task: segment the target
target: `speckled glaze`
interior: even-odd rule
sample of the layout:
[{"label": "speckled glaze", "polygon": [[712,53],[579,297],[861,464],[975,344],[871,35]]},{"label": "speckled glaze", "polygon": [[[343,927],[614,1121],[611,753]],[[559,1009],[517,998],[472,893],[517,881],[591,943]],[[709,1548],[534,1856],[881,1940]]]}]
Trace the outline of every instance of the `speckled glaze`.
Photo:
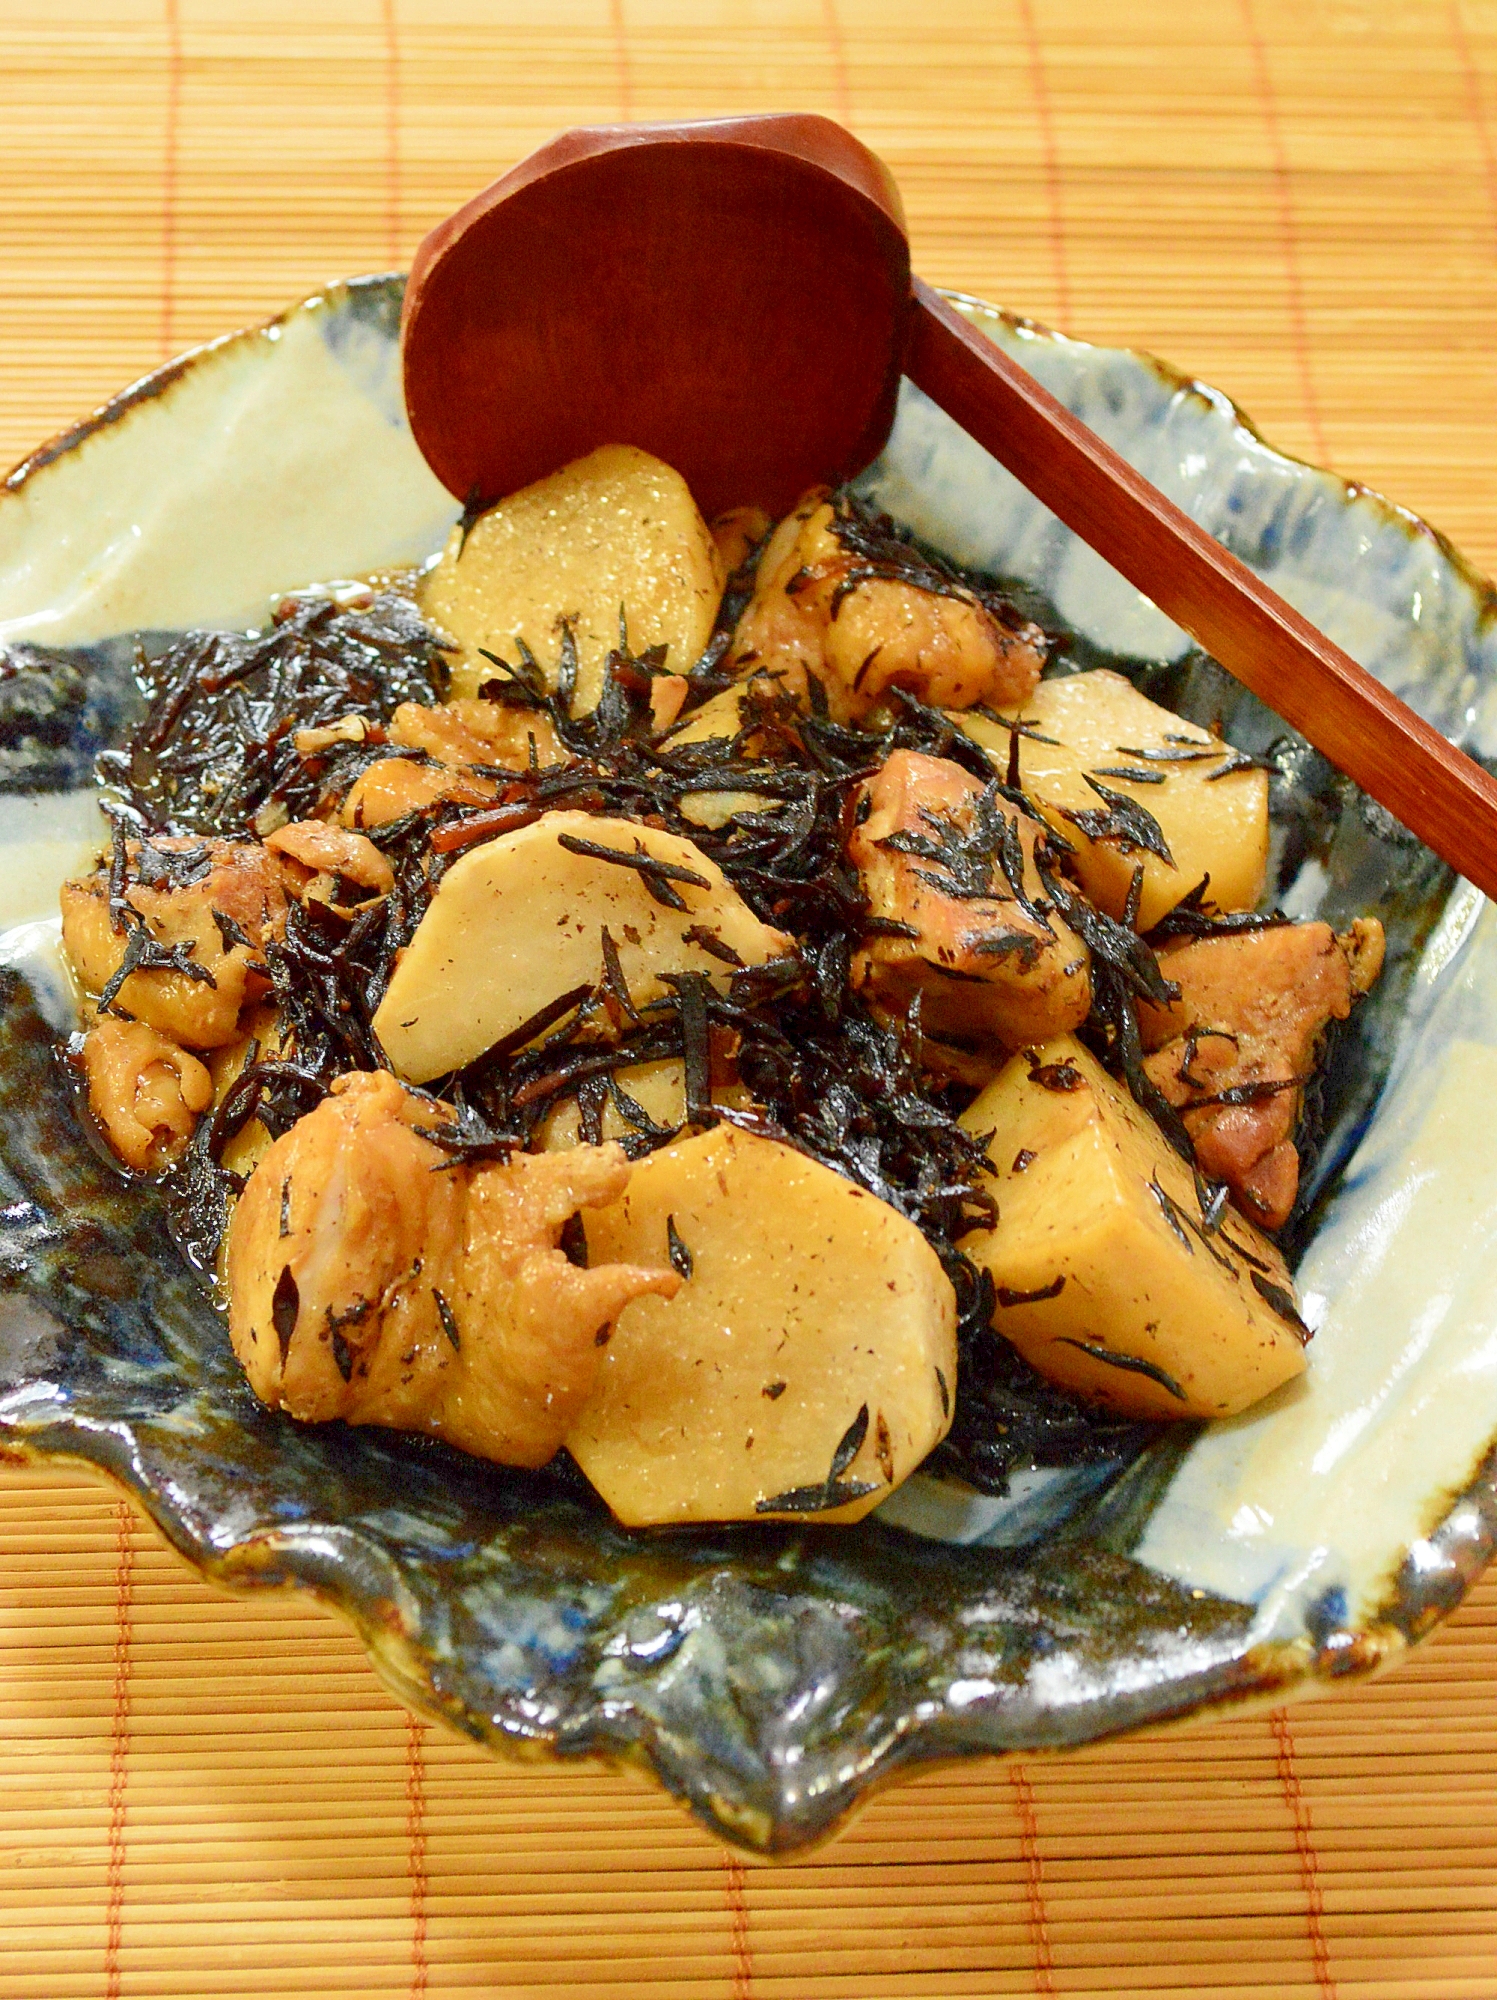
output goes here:
[{"label": "speckled glaze", "polygon": [[[1340,1040],[1326,1083],[1323,1141],[1291,1234],[1316,1339],[1308,1378],[1246,1417],[1202,1431],[1174,1428],[1134,1463],[1021,1477],[1002,1501],[921,1476],[856,1530],[620,1531],[585,1490],[381,1432],[300,1428],[253,1401],[214,1308],[172,1249],[152,1198],[127,1190],[80,1136],[49,1050],[72,1005],[56,961],[55,886],[97,833],[87,763],[130,715],[133,641],[197,625],[255,626],[283,590],[433,553],[456,512],[409,442],[397,389],[398,279],[334,286],[271,325],[187,356],[27,462],[0,496],[0,639],[49,692],[33,729],[17,675],[0,686],[0,1227],[0,1447],[88,1462],[122,1484],[203,1572],[227,1585],[311,1587],[356,1624],[384,1678],[412,1704],[489,1744],[642,1760],[723,1835],[764,1853],[786,1852],[824,1834],[870,1783],[918,1759],[1082,1742],[1119,1729],[1365,1670],[1392,1656],[1458,1600],[1497,1537],[1497,1152],[1486,1139],[1497,1097],[1497,933],[1486,905],[1304,747],[1291,747],[1275,790],[1277,894],[1294,915],[1382,914],[1392,947],[1386,980]],[[1479,753],[1497,747],[1497,626],[1490,592],[1431,530],[1381,499],[1271,451],[1227,400],[1135,354],[1085,347],[966,301],[976,320],[1215,533],[1406,698]],[[1286,736],[1279,725],[907,384],[894,439],[863,485],[935,545],[1028,588],[1079,664],[1120,666],[1160,699],[1258,749]]]}]

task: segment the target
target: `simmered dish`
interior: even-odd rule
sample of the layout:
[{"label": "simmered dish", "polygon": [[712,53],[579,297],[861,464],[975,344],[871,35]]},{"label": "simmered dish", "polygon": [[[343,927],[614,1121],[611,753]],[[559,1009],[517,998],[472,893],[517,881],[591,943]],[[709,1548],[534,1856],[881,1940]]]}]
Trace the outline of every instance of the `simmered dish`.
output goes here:
[{"label": "simmered dish", "polygon": [[679,475],[636,449],[614,445],[463,521],[423,575],[287,599],[263,634],[189,636],[141,668],[148,710],[125,744],[99,760],[111,850],[62,893],[63,936],[86,1016],[67,1048],[84,1119],[124,1172],[162,1184],[184,1249],[219,1291],[235,1351],[257,1396],[300,1422],[383,1423],[516,1467],[574,1463],[623,1523],[860,1518],[927,1461],[1000,1489],[1014,1467],[1110,1450],[1130,1427],[1238,1413],[1304,1370],[1307,1334],[1275,1235],[1295,1208],[1301,1122],[1328,1034],[1380,975],[1383,931],[1370,917],[1344,932],[1266,912],[1268,769],[1107,670],[1065,671],[1049,636],[997,587],[935,558],[847,492],[812,491],[779,523],[747,507],[708,526]]}]

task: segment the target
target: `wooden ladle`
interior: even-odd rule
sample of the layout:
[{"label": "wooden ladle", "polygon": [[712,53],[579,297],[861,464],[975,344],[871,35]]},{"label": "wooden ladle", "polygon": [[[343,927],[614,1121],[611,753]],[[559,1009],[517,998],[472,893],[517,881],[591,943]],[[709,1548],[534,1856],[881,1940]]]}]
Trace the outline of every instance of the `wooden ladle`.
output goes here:
[{"label": "wooden ladle", "polygon": [[780,513],[811,483],[842,481],[868,464],[890,435],[900,374],[906,374],[1091,547],[1362,788],[1486,894],[1497,897],[1497,782],[1332,643],[911,272],[902,205],[888,168],[840,126],[816,115],[577,129],[543,147],[432,232],[419,248],[406,293],[402,332],[406,401],[416,442],[447,489],[471,504],[496,499],[605,442],[631,442],[682,472],[706,515],[753,500]]}]

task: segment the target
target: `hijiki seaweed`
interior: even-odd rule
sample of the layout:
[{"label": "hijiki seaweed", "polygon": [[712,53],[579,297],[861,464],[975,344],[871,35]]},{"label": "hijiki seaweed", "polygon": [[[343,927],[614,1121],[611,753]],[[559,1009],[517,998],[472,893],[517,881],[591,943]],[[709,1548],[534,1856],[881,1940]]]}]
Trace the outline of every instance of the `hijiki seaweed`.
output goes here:
[{"label": "hijiki seaweed", "polygon": [[[781,1140],[850,1178],[920,1226],[957,1291],[960,1369],[952,1428],[937,1461],[982,1488],[1002,1492],[1015,1468],[1129,1457],[1153,1428],[1104,1417],[1043,1380],[991,1328],[993,1285],[954,1246],[993,1218],[982,1139],[957,1122],[972,1093],[925,1068],[918,1004],[906,1024],[877,1019],[848,985],[852,954],[873,926],[845,849],[860,785],[898,748],[955,760],[985,787],[964,828],[930,817],[928,835],[903,837],[948,895],[991,895],[995,872],[1023,899],[1023,857],[1000,801],[1030,809],[1011,759],[1007,783],[942,713],[895,689],[893,720],[876,731],[833,722],[811,678],[809,715],[764,672],[747,680],[738,734],[684,744],[651,725],[652,683],[667,668],[662,649],[633,651],[622,620],[595,709],[575,714],[576,650],[564,628],[550,677],[524,645],[494,665],[480,695],[553,729],[571,761],[475,767],[498,788],[492,806],[441,801],[366,831],[391,864],[394,888],[362,909],[296,901],[262,958],[282,1027],[277,1051],[256,1049],[167,1182],[179,1241],[199,1268],[210,1269],[239,1181],[221,1162],[225,1144],[253,1117],[276,1137],[317,1104],[340,1073],[387,1066],[370,1024],[394,968],[448,866],[474,846],[558,808],[632,820],[692,840],[763,920],[794,937],[794,954],[749,968],[710,930],[695,940],[731,970],[724,992],[700,975],[674,976],[665,998],[636,1007],[620,973],[616,941],[603,930],[596,981],[568,992],[481,1057],[429,1086],[457,1115],[429,1134],[455,1162],[499,1159],[533,1144],[558,1105],[575,1104],[581,1138],[597,1141],[608,1108],[638,1158],[678,1136],[629,1095],[628,1069],[659,1058],[685,1061],[687,1128],[725,1122]],[[370,763],[394,756],[434,760],[386,741],[385,728],[401,702],[438,703],[448,692],[444,652],[408,598],[389,590],[351,608],[314,594],[287,600],[263,635],[192,634],[139,668],[147,715],[97,769],[116,831],[110,903],[127,911],[130,882],[191,861],[151,846],[153,835],[259,839],[291,820],[330,815]],[[1066,840],[1049,831],[1035,845],[1045,897],[1092,952],[1095,999],[1085,1038],[1191,1159],[1184,1123],[1144,1075],[1135,1004],[1173,996],[1147,940],[1086,902],[1068,878]],[[887,521],[839,495],[835,530],[864,570],[977,601],[1008,623],[1020,615],[1001,593],[917,549]],[[753,581],[753,558],[731,579],[711,642],[691,671],[687,713],[730,681],[720,667]],[[1160,853],[1158,826],[1137,803],[1096,784],[1099,809],[1074,816],[1085,832],[1104,819],[1133,848]],[[657,901],[682,909],[673,867],[607,843],[574,843],[596,858],[634,869]],[[1212,916],[1204,885],[1166,920],[1171,937],[1275,921]],[[765,803],[711,828],[685,811],[697,794],[753,793]],[[298,734],[357,717],[364,733],[298,749]],[[684,1273],[692,1258],[671,1225],[670,1260]]]}]

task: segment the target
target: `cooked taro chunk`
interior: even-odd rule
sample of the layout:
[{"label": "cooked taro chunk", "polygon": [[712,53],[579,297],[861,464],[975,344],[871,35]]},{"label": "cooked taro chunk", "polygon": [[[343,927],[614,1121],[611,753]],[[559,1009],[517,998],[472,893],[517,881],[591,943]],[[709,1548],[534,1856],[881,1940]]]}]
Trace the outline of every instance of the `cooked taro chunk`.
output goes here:
[{"label": "cooked taro chunk", "polygon": [[231,1339],[258,1396],[301,1420],[383,1424],[428,1432],[476,1454],[511,1464],[541,1465],[554,1455],[593,1384],[602,1351],[597,1339],[632,1298],[650,1290],[671,1297],[681,1284],[675,1272],[604,1263],[580,1270],[557,1245],[575,1211],[612,1201],[624,1190],[630,1170],[620,1147],[606,1146],[473,1166],[456,1163],[436,1140],[453,1114],[381,1072],[351,1074],[267,1151],[246,1187],[229,1227],[227,1259]]},{"label": "cooked taro chunk", "polygon": [[604,977],[610,950],[634,1008],[663,998],[669,974],[701,973],[725,988],[734,964],[761,964],[791,951],[790,937],[760,921],[722,873],[692,842],[630,820],[560,810],[473,849],[445,874],[373,1017],[374,1030],[393,1067],[413,1082],[424,1083],[470,1062],[513,1034],[529,1040],[526,1026],[561,1001],[563,1012]]},{"label": "cooked taro chunk", "polygon": [[[688,822],[712,830],[720,829],[739,814],[773,810],[780,802],[775,796],[732,786],[733,763],[775,762],[782,749],[786,705],[782,679],[775,670],[757,669],[709,698],[666,734],[663,747],[671,754],[706,744],[731,746],[721,753],[724,788],[687,791],[680,800],[680,812]],[[792,696],[805,693],[802,680],[789,689]]]},{"label": "cooked taro chunk", "polygon": [[214,1086],[208,1069],[196,1058],[146,1024],[103,1015],[84,1038],[81,1055],[91,1112],[120,1160],[139,1173],[153,1171],[171,1164],[183,1151],[199,1115],[211,1101]]},{"label": "cooked taro chunk", "polygon": [[570,1451],[619,1519],[630,1525],[784,1516],[850,1522],[880,1503],[926,1456],[950,1427],[949,1389],[956,1381],[955,1298],[937,1255],[914,1222],[833,1170],[778,1141],[722,1125],[659,1150],[637,1166],[621,1198],[583,1218],[590,1255],[628,1266],[673,1264],[684,1280],[675,1300],[639,1299],[623,1311],[589,1398],[567,1439]]},{"label": "cooked taro chunk", "polygon": [[1044,828],[950,761],[897,750],[862,788],[848,848],[869,905],[869,933],[852,964],[852,983],[885,1007],[903,1013],[919,994],[922,1025],[931,1036],[992,1042],[1007,1051],[1076,1028],[1087,1016],[1091,999],[1088,950],[1045,899],[1033,855]]},{"label": "cooked taro chunk", "polygon": [[1016,1056],[964,1113],[964,1124],[989,1137],[997,1225],[960,1245],[994,1283],[993,1327],[1044,1377],[1121,1416],[1150,1418],[1223,1417],[1244,1409],[1303,1370],[1305,1330],[1297,1318],[1292,1281],[1275,1246],[1242,1218],[1207,1215],[1196,1179],[1153,1122],[1077,1040],[1066,1036]]},{"label": "cooked taro chunk", "polygon": [[1121,674],[1100,669],[1044,681],[1007,716],[965,715],[955,719],[985,749],[1000,773],[1016,762],[1021,785],[1037,811],[1072,844],[1076,873],[1087,896],[1110,915],[1123,920],[1137,896],[1137,928],[1147,932],[1209,874],[1211,900],[1219,910],[1252,910],[1263,893],[1268,849],[1268,780],[1265,772],[1218,737],[1150,701]]},{"label": "cooked taro chunk", "polygon": [[211,1048],[234,1040],[243,1002],[264,989],[259,955],[263,940],[284,925],[286,900],[279,860],[257,842],[159,835],[147,842],[124,842],[113,864],[106,860],[91,875],[65,884],[61,892],[63,941],[80,979],[105,1012],[144,1022],[174,1042],[190,1048]]},{"label": "cooked taro chunk", "polygon": [[739,671],[759,666],[786,675],[786,685],[801,693],[809,675],[823,684],[834,719],[856,723],[886,702],[891,689],[904,688],[929,704],[955,708],[1022,701],[1034,687],[1044,663],[1044,641],[1040,629],[1019,618],[995,592],[981,591],[946,569],[927,561],[845,497],[813,489],[780,524],[760,560],[755,594],[735,633],[732,663]]},{"label": "cooked taro chunk", "polygon": [[[575,713],[590,714],[602,696],[607,656],[620,642],[621,615],[635,651],[661,647],[667,667],[678,677],[690,670],[710,638],[724,582],[721,557],[683,478],[664,462],[628,444],[609,444],[510,495],[479,516],[455,526],[441,558],[422,584],[423,609],[460,647],[452,675],[455,693],[474,694],[496,671],[485,653],[496,652],[513,663],[523,642],[549,671],[559,657],[562,626],[572,632],[577,662]],[[657,726],[673,718],[686,691],[684,683],[660,688]]]},{"label": "cooked taro chunk", "polygon": [[1148,1073],[1172,1104],[1181,1108],[1203,1173],[1227,1183],[1244,1211],[1266,1229],[1283,1225],[1298,1190],[1299,1162],[1293,1139],[1321,1037],[1329,1021],[1347,1018],[1354,998],[1370,989],[1381,972],[1385,939],[1377,919],[1358,919],[1347,933],[1337,936],[1326,923],[1282,924],[1240,934],[1180,940],[1160,948],[1159,967],[1180,989],[1180,999],[1168,1008],[1142,1007],[1140,1017]]},{"label": "cooked taro chunk", "polygon": [[[206,1061],[213,1087],[211,1114],[215,1116],[246,1069],[256,1063],[296,1062],[295,1035],[272,999],[245,1008],[238,1038],[207,1053]],[[271,1108],[268,1122],[263,1122],[259,1108],[241,1124],[231,1109],[214,1144],[218,1165],[229,1174],[246,1179],[282,1127]]]},{"label": "cooked taro chunk", "polygon": [[[556,1150],[586,1143],[589,1125],[596,1116],[596,1138],[638,1143],[642,1134],[653,1140],[680,1131],[687,1121],[686,1068],[683,1058],[672,1056],[634,1064],[622,1063],[610,1072],[610,1085],[594,1112],[578,1095],[559,1096],[539,1127],[536,1142],[541,1149]],[[751,1102],[740,1086],[734,1094],[746,1110]],[[713,1096],[727,1095],[712,1076]]]}]

